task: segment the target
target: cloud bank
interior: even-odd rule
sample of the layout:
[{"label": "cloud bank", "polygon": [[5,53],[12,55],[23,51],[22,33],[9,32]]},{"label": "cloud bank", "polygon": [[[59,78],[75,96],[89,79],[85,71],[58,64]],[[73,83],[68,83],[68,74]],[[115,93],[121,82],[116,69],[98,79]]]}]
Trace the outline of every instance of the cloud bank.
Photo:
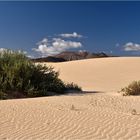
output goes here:
[{"label": "cloud bank", "polygon": [[0,53],[2,53],[8,49],[2,48],[0,48]]},{"label": "cloud bank", "polygon": [[82,43],[80,42],[70,40],[66,40],[59,38],[53,38],[50,42],[50,40],[47,39],[49,38],[44,38],[43,40],[37,43],[38,47],[37,48],[33,48],[32,50],[39,53],[42,57],[48,56],[51,55],[55,55],[67,50],[72,49],[74,49],[82,47]]},{"label": "cloud bank", "polygon": [[[0,49],[0,53],[3,54],[3,53],[9,51],[7,52],[13,53],[16,51],[11,49],[1,48]],[[20,50],[16,50],[17,52],[20,53],[21,53],[27,56],[28,58],[28,52],[26,51]]]},{"label": "cloud bank", "polygon": [[[59,36],[58,38],[54,38],[50,39],[46,38],[43,39],[37,43],[37,48],[33,48],[32,50],[38,53],[40,53],[38,54],[42,57],[48,56],[52,56],[60,53],[64,51],[66,51],[70,49],[76,49],[82,47],[82,43],[77,41],[69,40],[65,40],[61,38]],[[61,37],[63,36],[63,37],[65,36],[67,38],[72,37],[72,36],[76,38],[76,37],[80,37],[83,35],[79,35],[75,32],[72,34],[61,34]]]},{"label": "cloud bank", "polygon": [[138,44],[131,42],[126,43],[123,47],[124,47],[124,51],[140,51],[140,44]]}]

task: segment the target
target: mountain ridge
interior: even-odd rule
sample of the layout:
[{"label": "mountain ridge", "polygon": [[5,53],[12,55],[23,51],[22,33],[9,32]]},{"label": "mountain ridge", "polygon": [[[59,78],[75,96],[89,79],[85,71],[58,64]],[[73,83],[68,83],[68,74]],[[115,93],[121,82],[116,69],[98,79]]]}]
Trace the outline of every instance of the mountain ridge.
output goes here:
[{"label": "mountain ridge", "polygon": [[53,56],[49,56],[45,57],[32,59],[32,61],[37,62],[62,62],[69,61],[80,60],[85,59],[96,58],[111,57],[113,56],[110,56],[103,52],[96,53],[92,53],[85,51],[77,51],[79,52],[73,51],[66,51],[64,52],[60,52],[62,53]]}]

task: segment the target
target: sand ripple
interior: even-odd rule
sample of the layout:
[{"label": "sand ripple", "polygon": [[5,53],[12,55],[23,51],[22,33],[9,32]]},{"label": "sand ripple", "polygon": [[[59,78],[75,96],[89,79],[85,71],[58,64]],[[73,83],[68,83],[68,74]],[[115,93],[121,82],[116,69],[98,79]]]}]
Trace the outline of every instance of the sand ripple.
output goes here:
[{"label": "sand ripple", "polygon": [[[8,139],[13,140],[24,139],[28,140],[32,139],[41,140],[45,139],[54,140],[62,139],[63,140],[73,139],[88,140],[96,140],[100,139],[113,140],[140,140],[140,108],[139,110],[140,102],[139,103],[140,97],[123,97],[116,95],[104,93],[99,93],[97,94],[92,94],[72,96],[62,96],[50,97],[34,99],[10,100],[0,102],[0,139]],[[132,109],[138,110],[136,115],[131,114]]]}]

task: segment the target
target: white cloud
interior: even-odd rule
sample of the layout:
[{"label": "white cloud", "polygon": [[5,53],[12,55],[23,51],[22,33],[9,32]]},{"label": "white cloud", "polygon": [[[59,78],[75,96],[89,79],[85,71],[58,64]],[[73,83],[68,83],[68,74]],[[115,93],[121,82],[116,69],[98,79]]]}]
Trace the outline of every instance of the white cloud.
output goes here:
[{"label": "white cloud", "polygon": [[79,48],[83,46],[82,45],[81,42],[71,41],[68,40],[66,41],[60,38],[54,38],[52,39],[52,43],[50,43],[52,44],[48,43],[48,39],[46,38],[43,39],[43,40],[38,43],[37,42],[38,48],[34,48],[31,50],[33,50],[40,53],[42,57],[50,55],[55,55],[60,53],[69,49]]},{"label": "white cloud", "polygon": [[140,51],[140,44],[138,44],[131,42],[126,43],[123,47],[124,47],[124,51]]},{"label": "white cloud", "polygon": [[[13,50],[4,48],[0,48],[0,53],[2,53],[6,51],[13,53],[15,51]],[[17,50],[18,53],[22,53],[26,55],[27,53],[27,51],[19,50]]]},{"label": "white cloud", "polygon": [[45,38],[43,40],[37,43],[37,45],[43,45],[43,44],[47,45],[48,44],[48,40],[49,39]]},{"label": "white cloud", "polygon": [[77,48],[81,47],[83,45],[79,42],[71,41],[66,41],[60,38],[54,38],[53,41],[55,42],[52,43],[53,47],[62,48],[64,49]]},{"label": "white cloud", "polygon": [[0,54],[2,54],[2,55],[6,52],[13,53],[13,50],[8,49],[4,48],[0,48]]},{"label": "white cloud", "polygon": [[58,35],[65,38],[79,38],[83,37],[83,36],[75,32],[71,33],[67,33]]},{"label": "white cloud", "polygon": [[2,53],[8,49],[2,48],[0,48],[0,53]]}]

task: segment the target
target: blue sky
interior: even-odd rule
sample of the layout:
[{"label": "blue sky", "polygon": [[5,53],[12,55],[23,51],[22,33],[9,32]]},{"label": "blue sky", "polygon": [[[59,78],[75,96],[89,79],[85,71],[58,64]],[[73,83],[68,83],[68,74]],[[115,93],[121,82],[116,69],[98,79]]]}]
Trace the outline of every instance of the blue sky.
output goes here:
[{"label": "blue sky", "polygon": [[115,55],[140,55],[140,2],[112,2],[114,1],[106,2],[98,2],[92,1],[84,2],[78,2],[73,1],[69,2],[64,2],[56,1],[51,2],[45,1],[39,2],[21,2],[16,2],[0,2],[0,48],[7,48],[26,51],[28,56],[29,55],[37,57],[51,55],[59,53],[63,51],[72,50],[85,50],[93,52],[101,52],[103,51]]}]

